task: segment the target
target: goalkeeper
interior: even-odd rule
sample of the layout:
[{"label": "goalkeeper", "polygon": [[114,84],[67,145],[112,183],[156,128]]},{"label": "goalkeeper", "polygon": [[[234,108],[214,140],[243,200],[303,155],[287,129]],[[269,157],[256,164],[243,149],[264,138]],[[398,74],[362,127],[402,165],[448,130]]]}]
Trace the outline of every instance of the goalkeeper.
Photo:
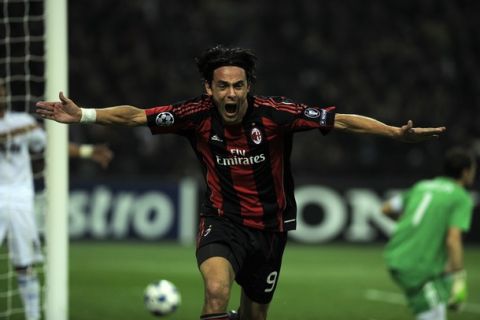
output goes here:
[{"label": "goalkeeper", "polygon": [[464,149],[455,148],[447,152],[444,163],[444,175],[433,179],[420,181],[404,193],[386,201],[382,209],[385,214],[394,217],[402,213],[396,230],[386,247],[385,254],[386,262],[393,280],[403,289],[410,308],[418,320],[447,320],[447,308],[459,310],[466,299],[466,274],[463,263],[462,233],[469,230],[474,202],[465,188],[472,185],[475,177],[476,163],[474,156]]}]

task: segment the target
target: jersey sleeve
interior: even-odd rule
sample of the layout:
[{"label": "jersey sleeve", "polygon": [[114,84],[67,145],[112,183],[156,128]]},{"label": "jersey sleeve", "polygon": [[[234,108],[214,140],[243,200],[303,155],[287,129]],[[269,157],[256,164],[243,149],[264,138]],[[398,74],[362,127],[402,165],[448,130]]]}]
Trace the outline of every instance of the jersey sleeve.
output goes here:
[{"label": "jersey sleeve", "polygon": [[210,108],[211,104],[208,97],[201,96],[201,97],[196,98],[170,105],[158,106],[144,110],[147,117],[147,124],[153,134],[172,133],[184,134],[187,132],[195,129],[199,120]]},{"label": "jersey sleeve", "polygon": [[450,219],[449,224],[450,227],[457,227],[463,231],[468,231],[470,227],[473,208],[473,200],[468,196],[459,198],[452,207]]},{"label": "jersey sleeve", "polygon": [[302,131],[317,128],[325,135],[332,129],[334,125],[335,115],[335,107],[328,107],[324,108],[314,107],[308,107],[306,105],[296,119],[294,119],[290,125],[292,131]]},{"label": "jersey sleeve", "polygon": [[293,102],[285,97],[270,97],[259,100],[263,104],[273,106],[276,111],[275,114],[276,121],[284,128],[289,131],[294,132],[304,131],[314,129],[319,129],[324,136],[334,127],[335,113],[336,107],[333,106],[324,108],[320,107],[313,107],[300,103]]}]

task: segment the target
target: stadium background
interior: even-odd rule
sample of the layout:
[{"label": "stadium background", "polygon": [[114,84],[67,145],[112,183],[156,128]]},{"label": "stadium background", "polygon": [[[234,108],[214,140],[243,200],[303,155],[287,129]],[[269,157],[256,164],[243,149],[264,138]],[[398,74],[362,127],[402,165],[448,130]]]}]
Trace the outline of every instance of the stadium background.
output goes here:
[{"label": "stadium background", "polygon": [[[257,80],[253,92],[264,95],[283,95],[300,102],[320,106],[336,105],[339,112],[369,115],[390,124],[401,125],[411,118],[417,126],[447,125],[448,132],[438,140],[414,145],[398,143],[387,139],[343,134],[334,131],[325,138],[315,132],[298,134],[295,139],[292,163],[297,187],[324,187],[344,208],[345,220],[336,224],[330,219],[339,212],[310,200],[303,208],[302,216],[310,227],[287,248],[279,288],[271,308],[271,319],[409,319],[409,314],[383,266],[382,249],[391,226],[378,216],[378,203],[394,190],[404,188],[420,178],[432,177],[440,171],[443,151],[457,144],[473,147],[480,155],[480,40],[480,3],[473,1],[354,1],[227,1],[211,0],[203,1],[96,1],[69,3],[70,96],[85,106],[128,104],[146,107],[178,101],[198,94],[204,90],[193,59],[205,49],[216,44],[251,47],[259,57]],[[185,250],[158,240],[177,238],[178,220],[160,233],[141,233],[134,203],[130,209],[130,220],[121,219],[122,194],[133,194],[141,199],[150,186],[172,200],[175,217],[178,212],[178,184],[186,178],[193,178],[198,184],[201,198],[202,177],[194,155],[186,141],[173,135],[151,136],[148,129],[72,126],[70,130],[71,138],[79,142],[108,142],[117,155],[109,169],[103,170],[90,163],[71,162],[72,192],[79,192],[72,199],[78,199],[75,239],[141,239],[149,241],[140,247],[138,242],[72,242],[72,261],[92,261],[72,265],[72,307],[79,319],[142,317],[135,300],[145,283],[161,274],[177,283],[184,294],[184,305],[175,319],[192,319],[198,316],[201,289],[191,247]],[[469,311],[460,315],[450,314],[450,319],[476,319],[479,314],[480,293],[479,220],[477,205],[472,228],[467,237],[466,259],[471,293]],[[119,310],[108,308],[117,298],[129,302]],[[235,290],[231,303],[232,308],[237,307],[238,294]],[[364,224],[359,223],[361,213],[371,213]],[[95,204],[97,219],[86,203]],[[474,190],[478,204],[478,178]],[[97,270],[109,270],[108,278]],[[106,306],[90,301],[106,301]],[[114,292],[126,287],[119,296]],[[133,257],[126,262],[120,257]]]},{"label": "stadium background", "polygon": [[[333,132],[324,138],[316,132],[298,134],[295,141],[292,162],[297,185],[308,184],[326,185],[342,192],[349,188],[369,188],[377,191],[380,198],[387,196],[380,191],[405,187],[418,179],[434,176],[441,168],[441,156],[447,147],[460,144],[474,147],[480,153],[480,110],[479,106],[480,78],[480,24],[477,18],[480,5],[473,1],[341,1],[291,1],[280,5],[273,1],[130,1],[84,1],[69,2],[69,24],[70,96],[82,105],[99,107],[120,104],[132,104],[144,108],[173,102],[197,95],[204,90],[193,59],[205,49],[216,44],[251,47],[259,57],[257,80],[253,92],[264,95],[282,95],[307,104],[324,106],[335,105],[339,112],[368,115],[394,125],[401,125],[411,118],[417,126],[447,125],[448,132],[438,140],[413,145],[394,142],[387,139]],[[117,181],[130,181],[134,188],[143,188],[143,184],[158,181],[176,184],[181,178],[192,177],[202,186],[200,171],[189,145],[183,138],[172,135],[154,136],[145,128],[108,128],[97,126],[70,127],[71,139],[78,142],[107,142],[116,154],[115,159],[106,171],[91,163],[80,161],[70,163],[72,187],[90,181],[97,185],[99,181],[116,188]]]},{"label": "stadium background", "polygon": [[[386,139],[333,132],[324,138],[316,132],[297,134],[291,162],[298,189],[318,191],[318,198],[330,200],[318,204],[310,194],[304,202],[302,217],[313,229],[307,229],[304,237],[294,239],[286,251],[281,281],[271,309],[272,319],[408,319],[409,314],[383,266],[382,248],[392,226],[378,215],[378,204],[387,196],[421,178],[430,177],[438,173],[443,152],[450,146],[459,144],[473,147],[480,155],[480,87],[480,3],[468,0],[450,1],[353,1],[300,0],[281,3],[272,0],[262,1],[87,0],[69,2],[69,96],[82,105],[99,107],[120,104],[132,104],[144,108],[177,101],[199,94],[203,88],[193,59],[205,49],[216,44],[251,47],[259,57],[255,94],[284,95],[296,101],[319,106],[336,105],[339,112],[369,115],[390,124],[401,125],[411,118],[417,126],[447,125],[448,132],[439,139],[415,145],[399,143]],[[182,182],[194,182],[199,199],[202,193],[200,170],[187,142],[173,135],[151,136],[146,128],[129,129],[94,126],[70,126],[70,140],[83,143],[107,142],[116,155],[110,167],[104,171],[93,163],[71,160],[70,235],[70,319],[149,319],[141,303],[142,290],[146,283],[161,276],[170,279],[180,286],[184,302],[174,319],[195,319],[201,304],[201,282],[195,264],[192,245],[179,246]],[[473,190],[477,205],[472,228],[467,237],[466,267],[469,272],[471,311],[460,315],[450,314],[452,319],[477,319],[480,312],[480,273],[478,179]],[[231,307],[236,307],[239,291],[235,289]],[[332,218],[342,213],[342,221]],[[315,238],[320,232],[326,237]]]},{"label": "stadium background", "polygon": [[[279,5],[272,1],[151,1],[104,1],[70,2],[69,10],[70,95],[86,106],[99,106],[128,103],[143,107],[172,102],[196,95],[203,90],[193,59],[205,49],[218,43],[253,48],[259,56],[258,81],[254,89],[256,93],[266,95],[285,95],[292,99],[314,105],[336,105],[339,112],[366,114],[398,126],[412,118],[418,126],[447,125],[449,132],[438,142],[415,145],[393,143],[389,140],[334,134],[325,139],[313,135],[298,139],[293,157],[296,176],[372,176],[409,176],[416,178],[436,173],[440,156],[445,147],[454,144],[472,144],[480,135],[479,94],[480,90],[479,4],[473,1],[361,1],[295,1]],[[157,175],[165,179],[198,174],[192,154],[186,144],[171,137],[150,137],[146,130],[96,128],[72,129],[72,137],[84,140],[108,141],[117,153],[117,160],[108,171],[97,171],[90,176],[110,176],[120,174],[124,176]],[[72,173],[81,177],[89,173],[86,168],[78,167]],[[175,150],[176,157],[171,156],[171,150]]]}]

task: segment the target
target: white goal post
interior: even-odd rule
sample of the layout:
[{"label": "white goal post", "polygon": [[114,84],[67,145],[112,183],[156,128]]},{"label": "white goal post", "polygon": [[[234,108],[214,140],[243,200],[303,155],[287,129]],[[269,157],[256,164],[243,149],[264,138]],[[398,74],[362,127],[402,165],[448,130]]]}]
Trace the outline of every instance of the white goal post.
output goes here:
[{"label": "white goal post", "polygon": [[[68,180],[68,130],[67,126],[50,121],[46,121],[47,138],[46,165],[46,198],[47,204],[45,234],[46,240],[46,257],[45,274],[46,280],[45,311],[47,320],[68,320]],[[68,77],[67,0],[45,0],[45,24],[46,38],[45,42],[46,64],[45,74],[46,82],[45,97],[47,101],[58,100],[58,91],[63,90],[67,95],[68,85]]]}]

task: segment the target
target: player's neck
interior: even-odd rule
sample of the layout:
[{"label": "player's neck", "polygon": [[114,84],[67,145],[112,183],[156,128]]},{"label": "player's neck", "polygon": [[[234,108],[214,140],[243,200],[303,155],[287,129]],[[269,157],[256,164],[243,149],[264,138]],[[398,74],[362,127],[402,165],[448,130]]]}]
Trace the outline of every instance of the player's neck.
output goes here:
[{"label": "player's neck", "polygon": [[470,183],[468,178],[466,177],[462,177],[460,178],[455,180],[456,183],[462,187],[466,189],[467,188],[470,186]]}]

